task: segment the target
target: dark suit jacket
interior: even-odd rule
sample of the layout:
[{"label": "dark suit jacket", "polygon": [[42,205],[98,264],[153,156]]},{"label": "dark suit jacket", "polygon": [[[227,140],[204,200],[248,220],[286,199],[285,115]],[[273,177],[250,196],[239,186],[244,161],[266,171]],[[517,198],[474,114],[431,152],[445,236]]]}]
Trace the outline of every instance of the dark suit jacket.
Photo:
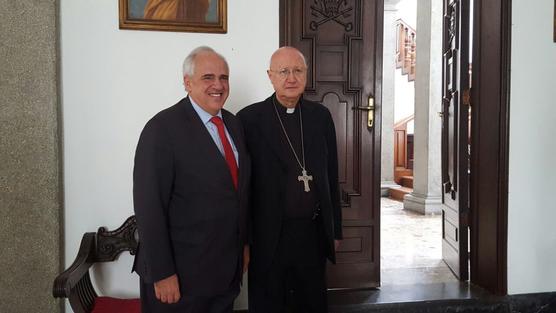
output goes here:
[{"label": "dark suit jacket", "polygon": [[177,104],[156,114],[146,125],[141,134],[137,147],[135,158],[133,195],[139,233],[139,250],[135,260],[134,269],[146,283],[152,283],[178,273],[182,295],[213,295],[230,289],[241,278],[242,250],[247,240],[247,197],[250,164],[244,143],[243,131],[238,119],[227,111],[222,110],[223,120],[239,152],[239,176],[238,191],[234,188],[231,176],[225,160],[191,104],[189,98],[184,98]]},{"label": "dark suit jacket", "polygon": [[[286,167],[289,150],[280,149],[283,145],[278,141],[285,140],[280,125],[273,107],[273,95],[264,101],[253,104],[241,110],[237,115],[240,119],[244,128],[247,142],[247,147],[251,158],[252,164],[250,212],[252,216],[251,266],[249,270],[264,271],[270,265],[278,242],[284,210],[284,196],[286,183]],[[321,212],[320,220],[326,235],[326,249],[327,257],[335,263],[334,239],[342,239],[341,214],[339,195],[337,153],[335,129],[331,115],[327,108],[318,103],[302,100],[302,111],[306,164],[308,172],[312,176]],[[300,182],[299,188],[303,187]]]}]

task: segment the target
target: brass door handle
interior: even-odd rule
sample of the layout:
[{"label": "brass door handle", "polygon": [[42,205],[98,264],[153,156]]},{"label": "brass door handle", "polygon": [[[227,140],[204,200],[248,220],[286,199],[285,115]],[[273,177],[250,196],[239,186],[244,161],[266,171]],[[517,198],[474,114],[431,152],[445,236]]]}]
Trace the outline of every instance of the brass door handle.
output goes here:
[{"label": "brass door handle", "polygon": [[374,123],[374,112],[375,108],[374,103],[374,99],[373,97],[369,97],[368,102],[368,106],[362,107],[363,106],[353,107],[353,109],[359,110],[363,110],[368,111],[367,118],[367,125],[369,128],[373,127]]}]

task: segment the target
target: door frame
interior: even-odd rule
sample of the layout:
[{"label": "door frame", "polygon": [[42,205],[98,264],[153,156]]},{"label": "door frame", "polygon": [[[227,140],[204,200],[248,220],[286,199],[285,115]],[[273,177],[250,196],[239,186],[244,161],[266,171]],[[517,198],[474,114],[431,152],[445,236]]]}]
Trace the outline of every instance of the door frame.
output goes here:
[{"label": "door frame", "polygon": [[[507,248],[508,226],[508,171],[509,139],[510,66],[511,46],[511,0],[461,0],[473,2],[473,66],[471,96],[471,107],[470,182],[469,186],[470,198],[470,282],[496,294],[507,295]],[[279,44],[286,42],[288,24],[283,22],[285,18],[279,18]],[[377,73],[376,92],[381,94],[382,83],[381,74]],[[375,159],[374,169],[376,173],[380,173],[380,157]],[[286,15],[282,0],[280,0],[279,12],[280,16]],[[377,198],[374,202],[378,202],[380,195],[380,182],[374,192]],[[383,36],[381,30],[376,36],[378,44],[382,45]],[[376,101],[377,109],[375,114],[381,114],[381,101]],[[380,155],[380,145],[376,145],[374,153]],[[377,54],[377,65],[381,64],[382,56]]]},{"label": "door frame", "polygon": [[510,76],[511,38],[511,0],[474,0],[473,63],[471,98],[472,112],[471,116],[470,195],[470,271],[471,283],[478,285],[495,294],[507,295],[507,248],[508,226],[508,179]]}]

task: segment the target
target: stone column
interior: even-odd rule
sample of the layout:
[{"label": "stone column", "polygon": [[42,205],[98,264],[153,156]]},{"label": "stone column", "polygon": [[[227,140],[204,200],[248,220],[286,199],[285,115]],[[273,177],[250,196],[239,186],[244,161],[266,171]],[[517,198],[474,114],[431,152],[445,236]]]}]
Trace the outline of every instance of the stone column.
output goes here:
[{"label": "stone column", "polygon": [[62,312],[61,302],[51,297],[53,280],[60,270],[61,258],[61,236],[62,196],[59,115],[57,88],[57,0],[52,0],[38,1],[0,1],[0,82],[0,241],[1,245],[0,260],[0,311],[14,313],[45,312]]},{"label": "stone column", "polygon": [[382,101],[382,115],[381,156],[381,195],[385,196],[388,195],[388,188],[392,187],[396,188],[400,186],[394,182],[394,129],[395,83],[395,78],[396,38],[396,14],[397,10],[396,6],[400,0],[386,0],[384,5],[383,58],[383,78]]},{"label": "stone column", "polygon": [[442,55],[442,0],[419,0],[417,6],[417,37],[415,95],[415,121],[414,144],[414,191],[404,197],[404,208],[425,214],[434,213],[440,213],[441,197],[441,119],[438,114],[441,109]]}]

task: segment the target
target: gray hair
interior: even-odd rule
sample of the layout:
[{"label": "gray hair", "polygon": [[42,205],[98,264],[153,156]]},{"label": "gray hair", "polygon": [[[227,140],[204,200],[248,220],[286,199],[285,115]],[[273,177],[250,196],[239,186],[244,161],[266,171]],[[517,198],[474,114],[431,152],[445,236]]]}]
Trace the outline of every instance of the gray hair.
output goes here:
[{"label": "gray hair", "polygon": [[218,53],[213,49],[207,46],[200,46],[191,51],[188,56],[184,59],[182,68],[183,72],[183,77],[188,76],[193,76],[195,68],[195,61],[196,57],[200,54],[207,53],[213,53],[223,60],[226,65],[227,68],[229,68],[228,64],[226,60],[222,55]]}]

